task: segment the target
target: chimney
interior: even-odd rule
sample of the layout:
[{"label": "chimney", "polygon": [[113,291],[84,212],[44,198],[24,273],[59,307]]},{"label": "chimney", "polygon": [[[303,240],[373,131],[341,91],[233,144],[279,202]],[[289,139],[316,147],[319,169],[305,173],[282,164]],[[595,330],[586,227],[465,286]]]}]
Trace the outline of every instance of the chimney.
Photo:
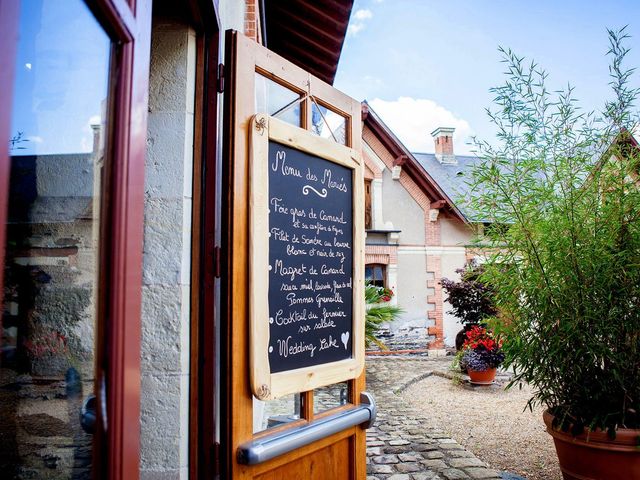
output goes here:
[{"label": "chimney", "polygon": [[437,127],[431,134],[434,139],[435,147],[435,158],[442,164],[457,164],[453,149],[453,135],[455,128],[447,127]]}]

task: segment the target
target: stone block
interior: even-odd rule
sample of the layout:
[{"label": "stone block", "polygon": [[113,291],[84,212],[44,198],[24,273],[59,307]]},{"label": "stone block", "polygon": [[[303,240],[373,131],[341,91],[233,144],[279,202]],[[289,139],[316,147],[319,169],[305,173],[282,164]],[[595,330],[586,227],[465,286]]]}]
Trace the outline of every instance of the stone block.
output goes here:
[{"label": "stone block", "polygon": [[486,465],[480,460],[477,458],[470,457],[466,458],[453,458],[449,460],[449,465],[456,468],[479,467],[485,467]]},{"label": "stone block", "polygon": [[382,455],[380,456],[374,456],[372,459],[374,463],[379,464],[396,464],[400,461],[396,455]]},{"label": "stone block", "polygon": [[140,470],[140,480],[181,480],[181,474],[180,470],[174,469],[172,470],[159,471],[149,470]]},{"label": "stone block", "polygon": [[486,468],[476,467],[466,468],[465,470],[469,476],[474,479],[483,480],[491,480],[500,478],[499,472],[495,470]]},{"label": "stone block", "polygon": [[143,374],[141,388],[141,421],[140,444],[141,450],[140,460],[141,470],[150,470],[164,472],[174,470],[178,472],[180,468],[180,441],[181,431],[180,424],[181,394],[188,396],[188,392],[181,392],[181,379],[177,375]]},{"label": "stone block", "polygon": [[153,197],[182,198],[184,194],[184,178],[186,115],[182,112],[169,112],[165,113],[149,113],[148,120],[147,153],[145,164],[145,193]]},{"label": "stone block", "polygon": [[420,462],[423,465],[427,468],[431,470],[438,471],[438,472],[447,468],[448,468],[447,464],[442,460],[438,459],[431,459],[429,460],[424,460]]},{"label": "stone block", "polygon": [[144,215],[144,221],[145,225],[162,226],[171,231],[182,232],[184,201],[181,197],[172,198],[160,197],[154,197],[148,194],[145,198]]},{"label": "stone block", "polygon": [[149,106],[150,112],[165,111],[187,111],[188,107],[187,101],[188,87],[188,59],[189,27],[180,25],[165,23],[156,23],[153,28],[150,71]]},{"label": "stone block", "polygon": [[141,365],[143,374],[155,372],[168,372],[181,373],[183,369],[181,357],[182,342],[181,293],[182,286],[142,286],[142,326]]},{"label": "stone block", "polygon": [[183,266],[182,261],[183,248],[182,231],[174,228],[170,230],[160,226],[146,225],[144,234],[143,257],[143,285],[178,285],[181,279],[181,275],[183,268],[189,268],[189,264]]},{"label": "stone block", "polygon": [[391,465],[383,464],[370,464],[368,465],[367,466],[367,473],[382,474],[389,474],[393,473],[393,468]]},{"label": "stone block", "polygon": [[463,480],[471,478],[465,473],[461,470],[452,468],[446,469],[439,474],[447,480]]},{"label": "stone block", "polygon": [[397,464],[396,467],[397,470],[402,473],[407,473],[418,472],[423,469],[416,463],[414,462],[405,462]]}]

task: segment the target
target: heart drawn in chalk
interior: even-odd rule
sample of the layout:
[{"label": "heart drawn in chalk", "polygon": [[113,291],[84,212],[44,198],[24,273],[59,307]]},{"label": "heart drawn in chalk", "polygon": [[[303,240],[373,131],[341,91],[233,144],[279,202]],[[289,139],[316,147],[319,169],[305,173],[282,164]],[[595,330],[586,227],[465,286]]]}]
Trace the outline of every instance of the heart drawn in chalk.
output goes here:
[{"label": "heart drawn in chalk", "polygon": [[348,347],[347,345],[349,340],[350,335],[349,332],[346,332],[341,334],[341,340],[344,345],[345,349],[349,348]]}]

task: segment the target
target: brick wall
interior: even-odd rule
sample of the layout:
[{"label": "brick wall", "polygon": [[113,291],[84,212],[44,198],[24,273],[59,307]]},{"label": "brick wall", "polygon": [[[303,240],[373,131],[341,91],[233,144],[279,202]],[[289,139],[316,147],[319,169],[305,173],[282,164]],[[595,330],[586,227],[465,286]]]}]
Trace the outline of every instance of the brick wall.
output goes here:
[{"label": "brick wall", "polygon": [[438,255],[427,255],[427,266],[428,274],[427,287],[431,295],[428,295],[427,300],[432,307],[428,312],[428,318],[434,322],[434,325],[428,328],[428,334],[434,338],[432,340],[427,347],[432,350],[444,349],[443,307],[442,288],[440,284],[441,276],[441,257]]},{"label": "brick wall", "polygon": [[257,0],[245,0],[245,23],[244,34],[248,37],[253,39],[258,42],[260,42],[260,35],[259,13],[258,4]]},{"label": "brick wall", "polygon": [[[440,284],[441,276],[441,257],[437,255],[427,255],[427,281],[426,290],[428,309],[426,313],[427,319],[434,324],[429,326],[426,333],[430,338],[429,349],[440,350],[444,348],[444,324],[442,288]],[[424,246],[438,246],[442,245],[440,221],[430,221],[431,215],[431,200],[425,193],[405,172],[401,172],[399,182],[419,206],[423,210],[425,226],[424,239]],[[363,130],[363,138],[391,172],[393,168],[394,158],[373,133],[366,126]],[[372,263],[374,258],[382,259],[385,257],[374,255],[386,253],[373,250],[374,246],[368,245],[366,249],[368,263]],[[365,154],[365,162],[372,167],[374,162]],[[393,340],[389,339],[387,343],[391,346],[395,346]],[[371,168],[376,173],[377,169]],[[381,261],[377,263],[385,263]]]},{"label": "brick wall", "polygon": [[385,264],[397,264],[397,246],[381,245],[365,245],[365,263],[368,264],[374,263]]}]

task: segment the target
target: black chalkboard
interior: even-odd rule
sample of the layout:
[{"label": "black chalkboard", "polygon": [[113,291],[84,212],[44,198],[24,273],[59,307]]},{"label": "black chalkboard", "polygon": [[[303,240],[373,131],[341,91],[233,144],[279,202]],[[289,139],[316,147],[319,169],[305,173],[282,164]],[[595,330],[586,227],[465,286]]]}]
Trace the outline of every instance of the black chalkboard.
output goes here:
[{"label": "black chalkboard", "polygon": [[275,373],[352,358],[353,348],[353,206],[352,169],[269,140],[268,166],[269,236],[269,354],[270,372]]}]

